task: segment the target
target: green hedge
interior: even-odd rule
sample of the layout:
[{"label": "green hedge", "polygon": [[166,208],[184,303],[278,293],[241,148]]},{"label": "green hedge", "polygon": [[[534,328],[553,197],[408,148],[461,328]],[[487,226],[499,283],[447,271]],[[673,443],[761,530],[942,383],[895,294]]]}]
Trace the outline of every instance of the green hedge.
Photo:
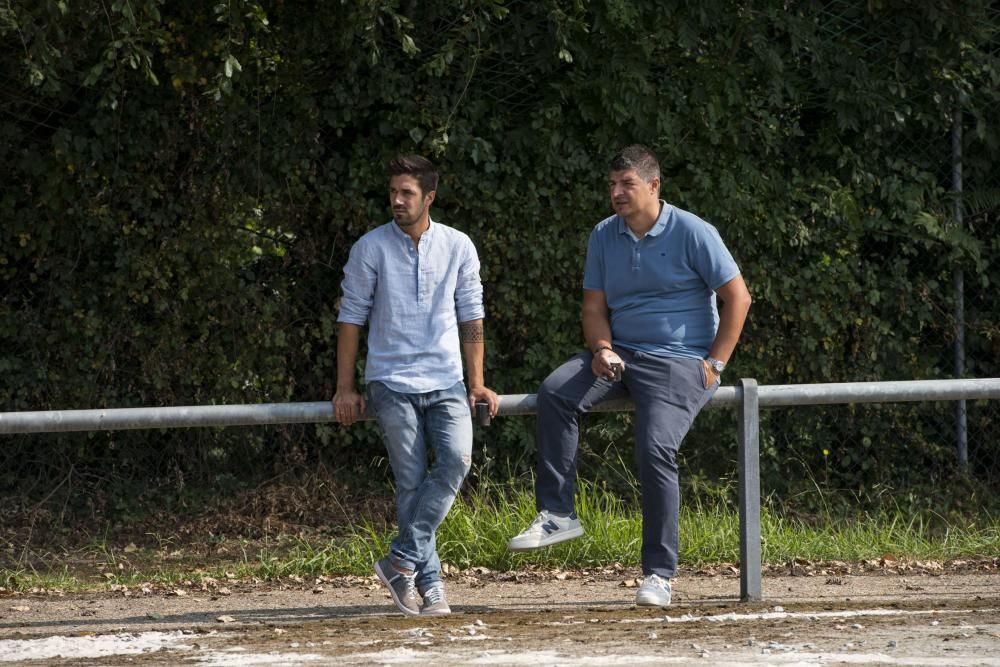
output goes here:
[{"label": "green hedge", "polygon": [[[622,144],[644,141],[661,155],[665,198],[717,224],[743,271],[755,302],[728,378],[754,377],[764,384],[950,377],[953,334],[951,270],[963,266],[970,294],[985,294],[997,283],[1000,242],[995,230],[1000,82],[998,14],[989,2],[734,2],[430,0],[351,3],[274,2],[176,3],[160,0],[42,1],[0,7],[2,104],[0,116],[0,410],[49,409],[321,400],[333,395],[338,284],[349,247],[363,232],[386,220],[384,162],[397,152],[420,152],[439,162],[444,176],[434,216],[471,234],[481,254],[488,306],[488,382],[501,393],[532,393],[549,370],[580,347],[579,305],[583,255],[589,229],[608,213],[605,161]],[[4,442],[0,479],[12,498],[88,508],[103,487],[96,511],[133,511],[146,498],[177,499],[183,489],[246,485],[279,472],[328,463],[363,476],[382,451],[372,427],[313,426],[21,436]],[[817,452],[893,441],[884,412],[843,420],[836,411],[767,417],[765,487],[792,495],[808,477],[794,461],[829,467]],[[834,468],[829,487],[864,493],[873,475],[923,488],[939,483],[919,474],[928,464],[949,477],[948,421],[900,417],[908,445],[933,453],[893,457],[872,474],[859,463]],[[479,462],[493,475],[524,473],[533,463],[533,418],[503,420],[480,436]],[[685,447],[692,479],[731,475],[733,422],[724,411],[705,414]],[[1000,327],[995,299],[969,303],[968,374],[1000,376]],[[628,457],[628,415],[589,419],[583,469],[599,476],[610,453]],[[952,112],[964,108],[965,181],[969,204],[962,229],[953,224],[949,189]],[[996,489],[999,436],[980,442],[973,473]]]}]

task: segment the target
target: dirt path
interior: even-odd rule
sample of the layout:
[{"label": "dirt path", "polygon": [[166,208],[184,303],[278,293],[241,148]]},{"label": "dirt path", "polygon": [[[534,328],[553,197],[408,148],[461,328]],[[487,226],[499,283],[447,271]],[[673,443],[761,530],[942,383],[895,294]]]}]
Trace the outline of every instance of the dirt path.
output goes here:
[{"label": "dirt path", "polygon": [[496,575],[485,573],[448,578],[452,616],[433,618],[402,618],[374,577],[333,577],[284,584],[208,582],[172,590],[121,590],[96,594],[7,594],[0,597],[0,661],[34,659],[49,664],[207,664],[212,665],[297,664],[688,664],[785,664],[1000,665],[1000,572],[984,572],[790,576],[772,574],[764,577],[764,603],[739,603],[739,579],[733,574],[688,574],[675,580],[675,604],[664,611],[633,606],[635,571]]}]

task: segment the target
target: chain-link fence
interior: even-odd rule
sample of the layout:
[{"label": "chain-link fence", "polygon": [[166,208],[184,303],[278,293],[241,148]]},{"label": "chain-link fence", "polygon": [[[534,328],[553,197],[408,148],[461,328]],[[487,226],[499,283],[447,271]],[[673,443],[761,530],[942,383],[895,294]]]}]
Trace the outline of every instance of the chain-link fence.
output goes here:
[{"label": "chain-link fence", "polygon": [[[883,293],[908,290],[884,310],[898,318],[898,329],[885,335],[892,349],[868,349],[875,370],[857,376],[846,370],[842,381],[921,380],[1000,377],[1000,309],[993,297],[1000,274],[1000,236],[996,232],[1000,209],[1000,146],[980,126],[987,101],[982,91],[949,89],[947,77],[921,82],[922,73],[900,71],[900,49],[884,15],[876,15],[866,3],[834,0],[815,6],[810,19],[823,39],[837,40],[851,57],[864,60],[864,70],[888,80],[910,76],[905,103],[910,115],[906,122],[886,123],[879,138],[891,138],[891,158],[873,167],[888,179],[919,179],[934,196],[914,206],[913,220],[907,212],[889,211],[885,227],[872,226],[864,240],[873,247],[865,260],[879,262],[871,286]],[[827,513],[853,516],[859,511],[927,511],[944,515],[995,509],[1000,495],[1000,401],[979,401],[813,406],[766,409],[760,415],[761,493],[787,511],[813,517]],[[732,461],[717,460],[709,433],[720,433],[728,416],[705,413],[687,439],[681,453],[689,491],[697,492],[732,474]],[[1000,70],[1000,6],[986,7],[982,33],[989,39],[977,47],[992,56],[993,66]],[[934,227],[916,244],[912,236],[927,231],[921,225]],[[871,90],[872,82],[859,82],[858,89]],[[813,382],[830,382],[828,377],[814,377]],[[850,307],[828,302],[827,308]]]},{"label": "chain-link fence", "polygon": [[[1000,401],[951,402],[921,404],[803,407],[766,411],[761,418],[762,483],[764,491],[808,512],[829,509],[829,503],[870,507],[898,506],[943,511],[959,511],[993,503],[1000,489]],[[932,318],[907,345],[906,355],[920,363],[899,364],[900,375],[867,379],[933,379],[1000,376],[1000,312],[993,297],[998,276],[997,218],[1000,214],[1000,170],[996,169],[997,149],[978,128],[970,110],[985,103],[974,92],[957,91],[950,101],[932,81],[923,88],[910,91],[907,103],[941,119],[937,125],[927,123],[893,129],[898,135],[897,160],[904,162],[911,172],[937,181],[940,198],[923,206],[937,215],[947,234],[940,244],[927,244],[924,256],[906,257],[915,296],[931,309]],[[813,17],[821,33],[839,39],[873,70],[895,66],[887,60],[893,49],[880,47],[893,38],[863,3],[835,0],[825,3]],[[1000,9],[994,5],[986,10],[988,43],[981,45],[997,61],[1000,54]],[[946,240],[955,239],[976,250],[962,254],[950,251]],[[894,251],[889,243],[884,266],[896,266],[894,252],[912,252],[912,244]],[[902,376],[912,368],[924,368],[923,377]]]},{"label": "chain-link fence", "polygon": [[[974,125],[963,130],[962,154],[963,176],[963,228],[974,238],[988,246],[988,255],[985,266],[977,272],[964,271],[961,296],[964,306],[964,339],[960,341],[963,346],[964,372],[969,377],[1000,377],[1000,320],[995,295],[1000,267],[1000,240],[996,231],[1000,220],[1000,172],[997,168],[999,154],[995,144],[991,146],[977,134]],[[974,478],[986,480],[995,493],[1000,485],[1000,406],[996,402],[988,403],[977,402],[967,404],[968,463],[969,471]],[[992,36],[986,48],[996,64],[1000,62],[1000,6],[993,2],[988,9],[987,23]],[[963,128],[971,123],[964,121]]]}]

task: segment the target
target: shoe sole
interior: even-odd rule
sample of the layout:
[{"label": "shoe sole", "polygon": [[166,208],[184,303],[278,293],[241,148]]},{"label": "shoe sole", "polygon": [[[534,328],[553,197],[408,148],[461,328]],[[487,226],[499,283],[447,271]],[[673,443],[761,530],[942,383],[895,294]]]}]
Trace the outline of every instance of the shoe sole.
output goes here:
[{"label": "shoe sole", "polygon": [[420,612],[411,610],[402,604],[388,578],[383,572],[378,562],[376,562],[374,566],[377,575],[383,584],[387,587],[394,602],[394,603],[401,612],[408,616],[416,616],[420,615]]},{"label": "shoe sole", "polygon": [[445,610],[429,611],[423,611],[419,614],[422,616],[439,616],[448,615],[452,613],[450,608]]},{"label": "shoe sole", "polygon": [[516,545],[511,542],[508,543],[508,550],[512,552],[523,552],[546,547],[561,543],[581,536],[585,534],[585,529],[581,526],[576,528],[560,531],[546,540],[541,541],[536,545],[530,545],[526,546],[520,545]]},{"label": "shoe sole", "polygon": [[637,596],[636,601],[637,606],[666,608],[671,605],[671,600],[669,599],[665,602],[656,599],[645,597],[641,597]]}]

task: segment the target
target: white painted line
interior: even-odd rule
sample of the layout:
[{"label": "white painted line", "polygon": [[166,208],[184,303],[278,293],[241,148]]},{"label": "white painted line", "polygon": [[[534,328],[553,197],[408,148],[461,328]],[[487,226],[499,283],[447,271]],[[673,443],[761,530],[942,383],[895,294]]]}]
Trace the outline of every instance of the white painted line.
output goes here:
[{"label": "white painted line", "polygon": [[305,663],[322,661],[329,662],[330,657],[313,654],[289,653],[270,652],[266,653],[250,653],[242,647],[235,647],[221,651],[213,651],[198,657],[198,662],[209,667],[236,667],[298,665]]},{"label": "white painted line", "polygon": [[[670,616],[636,619],[623,619],[606,622],[619,623],[675,623],[698,622],[730,622],[791,619],[804,620],[813,620],[839,618],[878,617],[929,616],[966,614],[970,613],[981,614],[1000,613],[1000,609],[952,609],[930,610],[903,610],[876,608],[875,609],[832,611],[800,612],[788,612],[780,611],[744,614],[730,613],[714,615],[705,615],[697,616],[686,614],[679,616]],[[546,625],[582,623],[583,621],[568,622],[553,622]]]},{"label": "white painted line", "polygon": [[190,636],[178,631],[172,632],[151,632],[132,634],[95,635],[75,637],[55,636],[38,639],[14,640],[0,640],[0,662],[13,662],[25,660],[37,660],[61,657],[69,659],[76,658],[94,658],[116,655],[140,654],[156,651],[165,648],[183,651],[190,650],[194,647],[181,642],[190,640]]}]

